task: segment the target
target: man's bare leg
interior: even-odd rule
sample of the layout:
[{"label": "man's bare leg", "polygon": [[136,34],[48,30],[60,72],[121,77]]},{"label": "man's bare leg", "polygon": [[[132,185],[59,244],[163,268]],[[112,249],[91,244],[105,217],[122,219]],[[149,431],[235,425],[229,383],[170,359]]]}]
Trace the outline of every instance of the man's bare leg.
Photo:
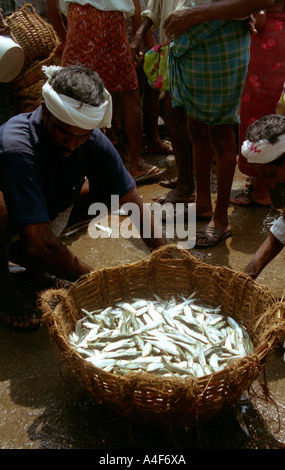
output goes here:
[{"label": "man's bare leg", "polygon": [[[141,176],[150,171],[153,165],[147,164],[143,159],[141,155],[142,147],[142,111],[139,93],[138,89],[130,91],[122,92],[121,97],[124,126],[127,136],[130,154],[130,173],[133,178]],[[158,167],[153,173],[160,171]]]},{"label": "man's bare leg", "polygon": [[187,117],[187,127],[190,139],[191,139],[194,165],[195,170],[196,192],[196,212],[197,216],[206,217],[212,217],[212,212],[211,188],[210,186],[212,158],[212,149],[208,134],[208,127],[206,124],[199,122]]},{"label": "man's bare leg", "polygon": [[180,202],[189,203],[194,202],[195,198],[195,186],[193,174],[193,165],[192,146],[187,129],[186,114],[183,108],[172,107],[171,101],[169,93],[166,93],[164,107],[164,118],[167,130],[171,141],[176,162],[177,172],[177,180],[175,188],[165,195],[156,197],[155,201],[162,204],[167,202],[176,203]]}]

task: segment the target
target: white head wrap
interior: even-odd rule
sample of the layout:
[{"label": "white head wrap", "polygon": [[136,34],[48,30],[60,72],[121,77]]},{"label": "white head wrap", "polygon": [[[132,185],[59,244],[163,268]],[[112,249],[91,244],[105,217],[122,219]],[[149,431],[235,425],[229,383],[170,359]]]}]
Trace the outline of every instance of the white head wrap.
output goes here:
[{"label": "white head wrap", "polygon": [[[65,123],[74,126],[87,130],[92,130],[95,128],[111,128],[112,112],[112,98],[108,91],[105,89],[107,99],[99,106],[93,106],[82,103],[74,99],[62,94],[58,94],[47,81],[42,88],[42,94],[48,109],[56,118]],[[43,67],[45,73],[50,79],[56,71],[61,70],[61,67],[52,66],[50,67]]]},{"label": "white head wrap", "polygon": [[285,151],[285,134],[283,134],[278,137],[278,141],[276,143],[272,144],[265,140],[261,140],[257,142],[251,142],[248,140],[244,141],[241,150],[242,155],[247,159],[249,163],[256,163],[265,164],[275,160],[282,155]]}]

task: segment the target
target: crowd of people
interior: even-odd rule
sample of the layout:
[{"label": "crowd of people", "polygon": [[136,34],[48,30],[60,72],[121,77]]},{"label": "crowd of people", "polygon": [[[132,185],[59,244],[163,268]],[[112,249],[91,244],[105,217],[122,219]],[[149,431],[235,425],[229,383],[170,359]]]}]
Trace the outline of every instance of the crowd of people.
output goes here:
[{"label": "crowd of people", "polygon": [[[139,228],[142,238],[151,251],[167,243],[163,235],[157,236],[159,232],[153,215],[145,208],[136,183],[162,178],[164,170],[146,162],[142,156],[143,121],[155,124],[146,126],[148,151],[175,155],[177,178],[160,182],[171,190],[167,194],[156,198],[159,204],[196,202],[197,220],[208,221],[196,234],[195,248],[209,248],[233,235],[228,211],[237,155],[239,170],[252,177],[248,196],[232,201],[238,204],[248,204],[251,200],[264,205],[271,203],[269,188],[285,180],[283,155],[285,128],[283,84],[285,80],[283,53],[284,1],[264,0],[195,0],[195,7],[185,0],[152,0],[148,2],[136,0],[46,0],[46,16],[62,40],[56,51],[61,57],[60,67],[46,67],[46,82],[42,89],[42,103],[33,112],[14,116],[0,127],[0,291],[2,295],[1,318],[5,325],[23,330],[38,327],[41,320],[37,313],[24,304],[25,298],[20,298],[9,271],[9,261],[19,263],[41,280],[49,273],[72,282],[93,269],[77,257],[58,238],[82,199],[86,208],[94,201],[109,205],[112,194],[118,195],[121,204],[128,202],[136,204],[140,213]],[[160,92],[150,87],[142,68],[144,53],[149,47],[161,43],[170,39],[167,65],[169,87],[164,96],[164,118],[171,144],[161,141],[157,127]],[[273,226],[268,238],[251,260],[245,272],[255,279],[267,263],[279,253],[285,244],[285,221],[282,215]],[[116,148],[116,129],[119,121],[126,136],[127,151],[121,155]],[[213,208],[210,184],[213,160],[215,164],[217,179],[217,199]],[[143,223],[151,226],[151,237],[144,237]],[[2,17],[2,34],[9,34]],[[131,38],[127,30],[128,19],[132,28]]]}]

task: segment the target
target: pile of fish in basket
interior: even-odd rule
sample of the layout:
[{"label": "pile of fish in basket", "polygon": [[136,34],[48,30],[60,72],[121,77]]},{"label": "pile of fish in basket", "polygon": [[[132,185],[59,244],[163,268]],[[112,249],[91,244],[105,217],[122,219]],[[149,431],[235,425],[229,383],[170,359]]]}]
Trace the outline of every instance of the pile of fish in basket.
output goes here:
[{"label": "pile of fish in basket", "polygon": [[244,274],[227,268],[208,265],[197,259],[188,252],[171,245],[152,252],[150,259],[127,265],[95,271],[71,285],[70,289],[50,289],[41,294],[40,304],[43,312],[43,318],[67,365],[81,380],[96,401],[109,407],[121,415],[161,425],[170,424],[177,426],[194,425],[199,420],[209,419],[225,406],[232,406],[259,375],[268,355],[283,335],[285,327],[283,318],[284,304],[276,299],[267,288],[257,283]]},{"label": "pile of fish in basket", "polygon": [[114,307],[109,307],[89,312],[82,308],[83,317],[77,321],[74,332],[70,333],[69,340],[72,346],[84,358],[105,371],[124,375],[130,371],[143,372],[151,372],[168,376],[177,375],[181,377],[201,377],[223,369],[233,360],[243,357],[253,352],[251,340],[246,330],[238,325],[235,320],[222,314],[220,307],[212,308],[198,304],[194,293],[186,299],[182,297],[180,302],[173,297],[169,301],[164,301],[154,294],[156,300],[135,299],[132,303],[120,302]]}]

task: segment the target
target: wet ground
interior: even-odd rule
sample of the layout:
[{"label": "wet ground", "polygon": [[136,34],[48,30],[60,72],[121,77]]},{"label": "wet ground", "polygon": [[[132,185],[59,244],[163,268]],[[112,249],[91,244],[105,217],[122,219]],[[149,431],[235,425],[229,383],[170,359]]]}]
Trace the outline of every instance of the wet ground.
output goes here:
[{"label": "wet ground", "polygon": [[[34,332],[28,333],[13,332],[0,325],[0,449],[88,449],[97,450],[98,456],[105,456],[107,450],[114,450],[125,456],[139,450],[163,451],[168,454],[170,449],[189,455],[192,449],[279,449],[285,446],[285,397],[284,393],[285,377],[284,349],[282,345],[273,352],[266,363],[266,377],[272,400],[265,402],[260,384],[262,377],[254,383],[254,394],[245,393],[234,409],[222,411],[210,421],[190,429],[171,430],[129,421],[118,417],[110,411],[94,403],[89,394],[62,362],[60,355],[45,326]],[[230,206],[233,236],[226,241],[209,249],[190,251],[208,264],[227,266],[235,270],[243,271],[255,251],[266,236],[269,225],[282,209],[285,196],[283,187],[273,192],[273,204],[269,207],[250,206],[246,207]],[[138,261],[149,257],[149,252],[140,239],[90,239],[86,227],[61,239],[67,245],[96,269]],[[281,298],[284,292],[284,253],[281,253],[259,276],[258,281],[270,288],[276,297]],[[168,192],[156,183],[152,183],[138,187],[146,203],[151,201],[155,195]],[[147,161],[166,167],[170,177],[175,175],[174,157],[146,156]],[[233,187],[233,193],[245,187],[245,178],[237,170]],[[25,286],[25,274],[15,274],[18,278],[20,286]],[[215,202],[215,175],[213,175],[212,194]]]}]

